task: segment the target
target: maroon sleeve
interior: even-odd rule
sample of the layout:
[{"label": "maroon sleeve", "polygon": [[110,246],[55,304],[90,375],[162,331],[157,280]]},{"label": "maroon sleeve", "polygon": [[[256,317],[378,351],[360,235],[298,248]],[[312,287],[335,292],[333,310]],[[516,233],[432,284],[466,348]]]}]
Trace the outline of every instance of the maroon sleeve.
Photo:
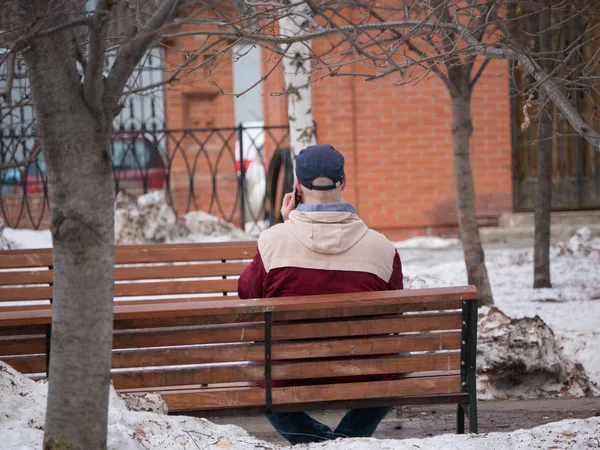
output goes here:
[{"label": "maroon sleeve", "polygon": [[388,283],[388,290],[403,290],[403,279],[402,266],[401,262],[400,257],[397,251],[396,251],[393,263],[393,271],[390,279]]},{"label": "maroon sleeve", "polygon": [[247,299],[260,298],[264,297],[264,282],[266,277],[266,273],[260,253],[258,251],[253,260],[240,277],[238,281],[238,294],[241,299]]}]

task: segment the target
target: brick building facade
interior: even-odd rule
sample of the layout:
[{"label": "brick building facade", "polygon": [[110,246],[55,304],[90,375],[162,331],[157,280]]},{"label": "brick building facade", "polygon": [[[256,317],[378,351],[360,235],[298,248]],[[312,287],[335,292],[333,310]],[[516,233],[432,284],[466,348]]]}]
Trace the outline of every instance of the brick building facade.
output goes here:
[{"label": "brick building facade", "polygon": [[[454,184],[451,125],[451,102],[447,87],[436,77],[430,77],[413,86],[395,86],[397,78],[389,77],[371,82],[352,77],[333,77],[314,82],[312,93],[313,108],[319,143],[331,143],[345,155],[347,163],[348,186],[345,198],[354,205],[368,225],[395,239],[430,233],[443,235],[454,234],[457,228],[456,199]],[[471,160],[474,177],[478,214],[482,223],[495,221],[499,214],[512,211],[511,129],[508,63],[501,61],[492,61],[476,85],[472,105],[474,131],[471,144]],[[264,95],[265,123],[283,123],[286,119],[286,102],[284,97]],[[282,71],[275,71],[265,83],[264,94],[282,91],[284,84]],[[268,70],[271,59],[265,58],[263,73]]]},{"label": "brick building facade", "polygon": [[[452,151],[451,120],[451,103],[448,91],[439,78],[430,77],[413,86],[395,86],[397,78],[389,77],[372,82],[352,77],[334,77],[315,82],[313,86],[313,108],[319,142],[332,144],[346,155],[348,182],[346,199],[354,205],[367,224],[394,239],[423,234],[454,235],[457,226]],[[235,166],[236,127],[233,94],[232,53],[226,52],[213,60],[207,54],[198,63],[205,63],[199,70],[181,73],[176,82],[165,90],[166,146],[171,158],[170,189],[176,210],[180,213],[196,209],[204,210],[236,223],[240,223],[238,182]],[[511,113],[508,66],[506,62],[492,61],[477,84],[472,103],[474,126],[471,154],[477,200],[477,211],[482,220],[497,218],[499,214],[513,210],[511,155]],[[288,121],[282,69],[278,68],[262,85],[263,113],[265,125],[285,125]],[[186,36],[165,45],[166,76],[186,59],[183,49],[195,49],[198,37]],[[4,198],[4,207],[11,217],[22,208],[21,199]],[[43,211],[43,196],[29,195],[26,201],[36,210]],[[263,52],[263,74],[276,59]],[[265,142],[267,163],[273,146]],[[46,208],[41,228],[48,223]],[[189,187],[193,176],[193,190]]]}]

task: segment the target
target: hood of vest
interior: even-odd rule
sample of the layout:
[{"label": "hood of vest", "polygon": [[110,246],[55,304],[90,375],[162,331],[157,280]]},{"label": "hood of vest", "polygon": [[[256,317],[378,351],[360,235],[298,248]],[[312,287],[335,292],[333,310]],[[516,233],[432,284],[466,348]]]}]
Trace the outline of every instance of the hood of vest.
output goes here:
[{"label": "hood of vest", "polygon": [[285,225],[297,240],[306,247],[315,252],[325,254],[338,254],[347,251],[363,238],[369,229],[358,216],[349,212],[306,212],[292,211]]}]

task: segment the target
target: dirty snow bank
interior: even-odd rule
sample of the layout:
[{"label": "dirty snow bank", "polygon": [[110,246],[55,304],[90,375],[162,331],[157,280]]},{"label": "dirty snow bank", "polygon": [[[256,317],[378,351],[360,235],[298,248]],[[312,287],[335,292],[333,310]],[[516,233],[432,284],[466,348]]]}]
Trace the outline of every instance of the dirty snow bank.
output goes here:
[{"label": "dirty snow bank", "polygon": [[[261,445],[270,446],[252,437],[244,430],[235,426],[214,424],[205,419],[181,416],[169,416],[152,412],[132,410],[122,398],[111,387],[108,433],[108,448],[116,450],[171,449],[194,448],[199,445],[203,447],[209,445],[243,449],[254,449]],[[2,438],[2,449],[10,450],[38,449],[42,447],[47,391],[47,384],[43,382],[35,382],[20,374],[4,363],[0,362],[0,434]]]},{"label": "dirty snow bank", "polygon": [[206,242],[245,240],[250,238],[242,230],[223,220],[202,211],[194,211],[186,214],[178,219],[173,209],[167,202],[162,191],[156,191],[137,197],[122,190],[117,196],[115,204],[115,242],[122,245],[131,244]]},{"label": "dirty snow bank", "polygon": [[[597,321],[600,317],[600,239],[593,237],[589,229],[584,227],[566,242],[556,244],[551,250],[551,277],[553,288],[533,290],[533,249],[521,246],[493,245],[486,247],[486,264],[497,308],[501,310],[482,308],[480,312],[478,344],[478,389],[480,398],[514,398],[550,396],[577,396],[598,393],[600,378],[600,332]],[[461,249],[447,248],[443,251],[425,249],[407,250],[399,249],[404,262],[405,288],[418,288],[463,285],[468,282]]]},{"label": "dirty snow bank", "polygon": [[49,230],[38,231],[22,229],[13,229],[5,226],[4,220],[0,216],[0,250],[11,250],[29,248],[52,248],[52,238]]},{"label": "dirty snow bank", "polygon": [[[203,211],[192,211],[177,219],[173,208],[166,202],[163,191],[156,191],[137,197],[122,190],[117,196],[115,203],[115,243],[119,245],[151,244],[158,243],[218,242],[229,241],[256,239],[256,231],[251,235],[245,233],[234,225]],[[17,249],[52,248],[52,238],[49,230],[10,229],[4,226],[4,223],[0,217],[0,250]]]},{"label": "dirty snow bank", "polygon": [[[283,448],[253,438],[241,428],[230,425],[216,425],[205,419],[182,416],[169,416],[152,412],[142,412],[132,411],[123,399],[111,388],[108,430],[108,450],[161,450],[195,448],[226,448],[234,450],[253,450],[258,448],[267,450]],[[458,448],[471,449],[510,449],[551,448],[572,449],[597,448],[600,435],[600,417],[582,420],[567,420],[549,424],[529,430],[521,430],[509,433],[491,433],[479,435],[460,435],[450,434],[423,439],[379,440],[371,438],[337,440],[302,447],[307,448],[329,450],[358,450],[409,449],[420,448],[446,450]],[[39,449],[42,445],[47,386],[44,382],[34,382],[0,362],[0,431],[4,450]]]},{"label": "dirty snow bank", "polygon": [[552,331],[540,317],[511,319],[495,307],[485,307],[480,309],[478,327],[477,389],[479,399],[523,398],[539,397],[544,398],[559,396],[581,397],[600,392],[589,379],[582,365],[573,361],[560,347]]}]

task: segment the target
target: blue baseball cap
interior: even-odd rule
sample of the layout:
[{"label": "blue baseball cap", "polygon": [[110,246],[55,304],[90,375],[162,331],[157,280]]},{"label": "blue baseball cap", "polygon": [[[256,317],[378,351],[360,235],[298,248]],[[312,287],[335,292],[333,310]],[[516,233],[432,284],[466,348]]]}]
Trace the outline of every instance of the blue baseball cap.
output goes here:
[{"label": "blue baseball cap", "polygon": [[[311,190],[318,190],[323,191],[336,189],[342,185],[344,178],[344,156],[332,146],[328,144],[310,146],[300,151],[296,159],[296,175],[301,185]],[[326,178],[332,180],[332,185],[324,186],[313,186],[313,181],[318,178]]]}]

